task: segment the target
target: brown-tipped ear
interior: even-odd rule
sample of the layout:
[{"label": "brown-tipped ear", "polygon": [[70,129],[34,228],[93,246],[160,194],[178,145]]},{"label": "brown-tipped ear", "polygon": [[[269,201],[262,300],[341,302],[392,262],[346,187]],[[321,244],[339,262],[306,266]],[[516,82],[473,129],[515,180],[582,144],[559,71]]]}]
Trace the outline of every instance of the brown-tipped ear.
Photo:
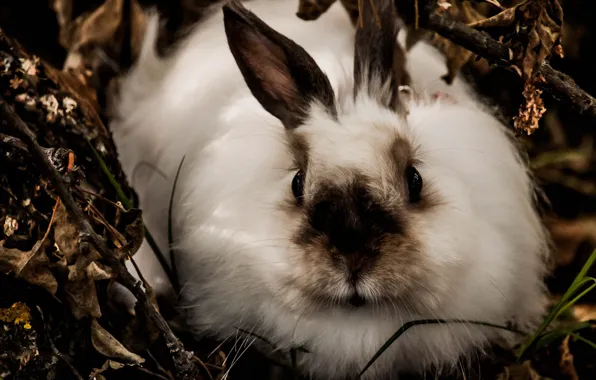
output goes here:
[{"label": "brown-tipped ear", "polygon": [[288,130],[299,126],[304,120],[309,107],[313,101],[319,101],[334,118],[336,114],[334,94],[329,80],[306,51],[294,42],[274,30],[236,0],[232,0],[223,7],[225,31],[227,36],[228,44],[247,85],[254,96],[267,111],[279,119]]},{"label": "brown-tipped ear", "polygon": [[361,0],[355,40],[355,52],[354,65],[355,95],[360,91],[366,88],[370,95],[376,98],[386,106],[396,110],[399,106],[399,85],[410,85],[410,78],[406,68],[405,52],[397,41],[397,35],[399,30],[396,10],[392,0]]}]

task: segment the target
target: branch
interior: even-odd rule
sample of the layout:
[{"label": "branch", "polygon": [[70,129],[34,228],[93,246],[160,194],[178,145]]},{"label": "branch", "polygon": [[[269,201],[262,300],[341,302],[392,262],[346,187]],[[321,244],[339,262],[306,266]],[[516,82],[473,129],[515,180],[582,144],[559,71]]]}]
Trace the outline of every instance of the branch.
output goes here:
[{"label": "branch", "polygon": [[35,134],[15,112],[0,94],[0,122],[4,126],[10,128],[25,142],[33,156],[38,162],[42,169],[46,171],[66,209],[69,213],[73,221],[85,239],[89,240],[101,255],[115,271],[119,282],[132,292],[141,305],[142,309],[155,324],[164,338],[166,342],[177,372],[177,378],[186,380],[195,379],[197,372],[192,359],[193,355],[185,350],[182,344],[173,333],[167,323],[153,305],[142,288],[142,283],[134,278],[128,271],[125,266],[118,258],[116,254],[110,250],[105,242],[94,230],[82,211],[78,206],[68,188],[66,181],[50,161],[42,147],[37,143]]},{"label": "branch", "polygon": [[[441,15],[434,13],[435,1],[423,0],[394,0],[399,10],[414,9],[412,2],[425,4],[419,8],[424,10],[419,13],[419,23],[421,27],[435,32],[443,37],[500,66],[508,69],[512,66],[510,49],[483,32],[479,31],[451,18],[447,15]],[[556,99],[570,105],[579,113],[585,116],[596,118],[596,99],[579,87],[571,77],[552,68],[545,60],[537,69],[537,73],[542,75],[545,79],[544,83],[537,82],[541,87]],[[408,23],[413,24],[413,14],[403,13],[409,18]]]}]

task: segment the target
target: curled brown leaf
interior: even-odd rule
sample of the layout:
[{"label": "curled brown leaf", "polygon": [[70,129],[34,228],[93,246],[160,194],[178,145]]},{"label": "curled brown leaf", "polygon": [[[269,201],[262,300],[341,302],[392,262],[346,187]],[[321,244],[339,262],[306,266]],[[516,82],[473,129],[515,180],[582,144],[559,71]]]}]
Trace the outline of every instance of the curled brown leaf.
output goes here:
[{"label": "curled brown leaf", "polygon": [[[442,51],[446,58],[447,72],[442,78],[448,84],[452,83],[460,69],[469,62],[486,70],[485,62],[473,60],[474,54],[468,50],[435,33],[434,32],[430,41],[438,48]],[[458,2],[460,1],[453,1],[450,7],[441,10],[447,13],[454,19],[466,23],[473,23],[485,19],[484,15],[477,11],[473,4],[468,1]]]},{"label": "curled brown leaf", "polygon": [[0,241],[0,270],[6,274],[13,273],[16,277],[21,278],[30,283],[42,287],[52,294],[56,293],[58,286],[57,281],[50,269],[50,263],[45,251],[48,245],[47,239],[43,239],[35,243],[36,244],[28,251],[24,251],[14,248],[5,248],[5,241]]},{"label": "curled brown leaf", "polygon": [[503,372],[496,378],[499,380],[546,380],[546,378],[540,376],[538,372],[532,367],[532,362],[528,360],[522,363],[516,363],[505,367]]},{"label": "curled brown leaf", "polygon": [[54,240],[60,254],[65,257],[69,264],[75,262],[79,252],[79,233],[76,227],[72,222],[71,218],[62,203],[56,208],[54,227]]},{"label": "curled brown leaf", "polygon": [[89,378],[94,379],[100,380],[101,379],[105,379],[105,377],[101,374],[105,372],[105,371],[112,370],[118,370],[126,366],[126,364],[121,363],[117,361],[108,359],[104,363],[101,368],[94,368],[91,372]]},{"label": "curled brown leaf", "polygon": [[570,349],[569,344],[570,336],[566,336],[560,346],[561,355],[560,364],[561,372],[565,377],[566,379],[573,380],[579,380],[574,364],[574,357]]},{"label": "curled brown leaf", "polygon": [[140,356],[127,350],[116,338],[101,326],[96,319],[93,319],[91,323],[91,340],[94,347],[101,354],[109,358],[118,360],[128,364],[142,364],[145,360]]},{"label": "curled brown leaf", "polygon": [[584,304],[580,305],[574,305],[572,311],[574,318],[579,322],[596,321],[596,305],[590,304]]},{"label": "curled brown leaf", "polygon": [[563,54],[562,45],[563,10],[558,0],[526,0],[509,8],[490,18],[470,23],[471,27],[488,32],[494,37],[501,40],[512,49],[514,61],[525,80],[532,78],[535,70],[542,62],[550,57],[553,53],[560,56]]},{"label": "curled brown leaf", "polygon": [[557,266],[565,266],[571,264],[575,258],[578,248],[582,243],[587,242],[596,246],[596,220],[589,218],[583,218],[575,220],[568,220],[549,218],[546,223],[553,241],[557,249],[555,258]]},{"label": "curled brown leaf", "polygon": [[64,287],[68,302],[74,317],[80,319],[86,316],[90,316],[98,318],[102,315],[97,294],[95,281],[111,279],[113,275],[112,269],[96,261],[99,257],[98,253],[90,247],[86,247],[90,250],[79,256],[75,264],[68,266],[68,272],[67,281]]},{"label": "curled brown leaf", "polygon": [[53,6],[60,29],[59,36],[59,42],[68,52],[63,68],[68,71],[86,87],[90,87],[100,78],[94,77],[100,68],[107,68],[117,74],[123,66],[127,66],[139,53],[145,26],[145,14],[137,0],[126,1],[122,0],[106,0],[97,7],[90,2],[86,4],[80,3],[85,11],[77,17],[73,16],[73,0],[53,0]]},{"label": "curled brown leaf", "polygon": [[526,101],[520,107],[518,116],[514,117],[514,126],[516,130],[525,132],[528,135],[532,134],[539,126],[539,122],[546,110],[542,97],[542,90],[538,88],[535,84],[537,80],[541,80],[541,78],[536,78],[536,80],[529,80],[525,84],[523,95]]}]

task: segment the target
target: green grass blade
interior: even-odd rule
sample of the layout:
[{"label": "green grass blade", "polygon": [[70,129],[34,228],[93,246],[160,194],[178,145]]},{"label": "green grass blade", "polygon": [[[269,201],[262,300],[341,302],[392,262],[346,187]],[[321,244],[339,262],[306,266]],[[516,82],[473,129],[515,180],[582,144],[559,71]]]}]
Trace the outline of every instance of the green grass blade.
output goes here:
[{"label": "green grass blade", "polygon": [[589,277],[584,279],[580,285],[582,286],[586,284],[587,283],[592,282],[593,284],[586,289],[581,293],[573,299],[567,303],[559,310],[555,316],[555,320],[557,319],[559,315],[568,309],[574,304],[582,298],[596,287],[596,279]]},{"label": "green grass blade", "polygon": [[539,337],[535,344],[536,348],[546,347],[558,338],[569,335],[573,333],[578,330],[591,327],[592,325],[586,322],[578,322],[580,323],[575,323],[569,326],[566,326],[560,329],[546,333]]},{"label": "green grass blade", "polygon": [[596,343],[593,342],[575,333],[572,333],[568,335],[570,335],[576,339],[590,346],[595,349],[596,349]]},{"label": "green grass blade", "polygon": [[516,333],[516,334],[525,335],[523,332],[503,326],[486,322],[451,319],[425,319],[419,320],[410,321],[401,326],[383,345],[368,362],[358,375],[359,380],[362,376],[387,349],[404,333],[410,328],[418,325],[437,324],[446,324],[450,323],[455,324],[469,324],[485,326],[505,330]]},{"label": "green grass blade", "polygon": [[593,265],[596,260],[596,251],[595,249],[584,265],[577,276],[571,286],[575,285],[583,280],[587,273]]},{"label": "green grass blade", "polygon": [[[540,326],[526,341],[520,348],[517,355],[517,359],[520,360],[524,354],[535,342],[552,322],[558,316],[571,305],[568,305],[568,300],[576,294],[576,293],[586,282],[585,276],[596,260],[596,250],[594,250],[568,289],[548,315]],[[573,301],[574,303],[582,297],[576,297]],[[585,295],[584,291],[581,296]]]},{"label": "green grass blade", "polygon": [[[87,140],[88,145],[96,158],[101,169],[108,179],[108,180],[115,190],[119,200],[121,202],[125,209],[129,209],[133,207],[132,203],[128,197],[125,194],[118,182],[110,171],[102,157],[95,149],[89,140]],[[156,256],[171,283],[173,283],[174,278],[171,270],[165,258],[151,234],[148,230],[145,225],[143,225],[145,238]]]},{"label": "green grass blade", "polygon": [[122,203],[125,208],[128,209],[132,208],[132,203],[125,194],[120,185],[113,175],[110,171],[105,162],[88,139],[87,142],[98,162],[100,167],[106,176],[107,176],[108,180],[114,188],[116,192],[119,199]]}]

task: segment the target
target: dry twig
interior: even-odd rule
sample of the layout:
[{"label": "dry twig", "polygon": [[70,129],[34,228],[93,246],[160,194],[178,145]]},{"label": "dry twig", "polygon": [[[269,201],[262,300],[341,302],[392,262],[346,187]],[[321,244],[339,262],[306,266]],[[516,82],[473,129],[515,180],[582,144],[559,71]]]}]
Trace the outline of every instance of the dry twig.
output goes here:
[{"label": "dry twig", "polygon": [[[506,46],[500,43],[484,32],[479,31],[461,22],[455,20],[444,14],[438,14],[434,12],[435,1],[425,0],[395,0],[396,6],[401,10],[403,15],[408,16],[407,10],[414,10],[414,3],[419,3],[419,23],[421,27],[435,32],[443,37],[500,66],[509,69],[512,64],[512,51]],[[569,104],[580,114],[591,117],[596,119],[596,99],[578,86],[571,77],[552,68],[548,62],[544,61],[538,66],[536,74],[541,75],[545,80],[538,85],[551,94],[555,99]],[[415,20],[407,20],[412,24]],[[414,18],[411,13],[409,17]]]},{"label": "dry twig", "polygon": [[31,153],[45,171],[55,187],[56,191],[82,236],[82,240],[88,240],[115,271],[119,282],[132,292],[141,305],[141,308],[158,328],[165,340],[175,366],[178,379],[195,379],[197,372],[193,359],[192,353],[186,351],[181,343],[171,330],[167,323],[151,302],[142,287],[142,283],[134,278],[127,270],[116,254],[110,250],[105,242],[94,230],[82,211],[76,203],[63,177],[51,163],[41,146],[37,143],[35,134],[15,112],[11,106],[5,102],[4,98],[0,95],[0,119],[3,124],[14,131],[16,135],[26,143]]}]

